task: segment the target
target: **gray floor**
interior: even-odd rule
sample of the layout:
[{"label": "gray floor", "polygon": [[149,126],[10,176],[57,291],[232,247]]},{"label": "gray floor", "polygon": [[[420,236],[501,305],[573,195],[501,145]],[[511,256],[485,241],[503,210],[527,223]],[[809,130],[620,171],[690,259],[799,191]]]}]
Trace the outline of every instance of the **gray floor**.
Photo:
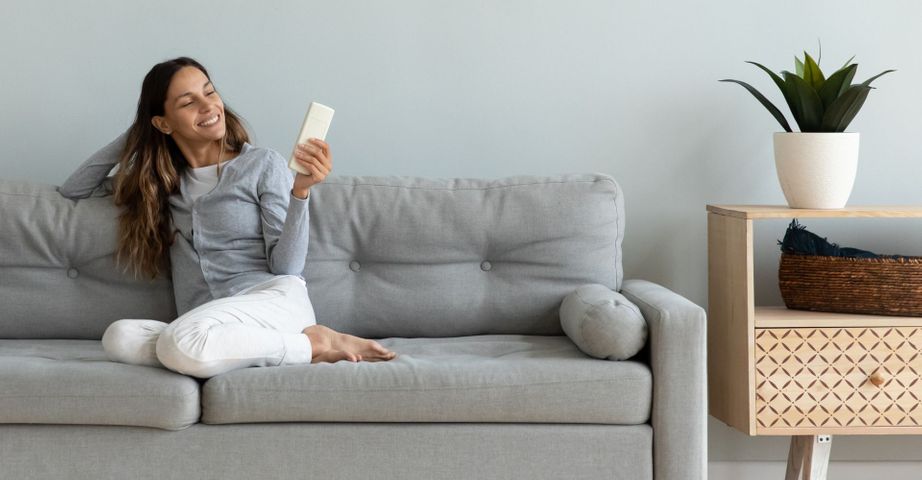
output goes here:
[{"label": "gray floor", "polygon": [[[889,480],[917,480],[922,477],[922,462],[831,462],[827,477],[831,480],[866,480],[874,478],[885,478]],[[782,480],[785,475],[786,464],[782,462],[709,462],[709,480]]]}]

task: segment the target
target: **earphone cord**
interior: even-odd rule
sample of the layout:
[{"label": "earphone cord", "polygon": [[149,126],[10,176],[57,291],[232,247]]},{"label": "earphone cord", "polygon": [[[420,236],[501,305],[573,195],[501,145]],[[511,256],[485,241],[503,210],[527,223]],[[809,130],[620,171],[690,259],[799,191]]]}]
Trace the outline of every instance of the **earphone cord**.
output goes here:
[{"label": "earphone cord", "polygon": [[221,158],[223,154],[225,147],[226,131],[225,134],[222,138],[221,143],[221,150],[219,154],[217,165],[217,175],[220,180],[221,170]]}]

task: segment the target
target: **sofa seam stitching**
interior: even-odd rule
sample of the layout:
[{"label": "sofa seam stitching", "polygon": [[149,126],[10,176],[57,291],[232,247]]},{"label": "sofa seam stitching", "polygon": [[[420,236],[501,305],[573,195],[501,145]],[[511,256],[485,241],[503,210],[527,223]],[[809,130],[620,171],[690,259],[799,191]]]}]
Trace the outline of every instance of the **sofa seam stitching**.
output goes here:
[{"label": "sofa seam stitching", "polygon": [[[500,389],[516,387],[543,386],[552,385],[571,384],[594,383],[606,382],[618,385],[625,381],[638,381],[653,377],[651,376],[645,377],[636,377],[612,379],[548,382],[523,384],[492,386],[451,386],[431,388],[399,388],[349,389],[313,390],[298,390],[288,389],[282,390],[261,388],[257,390],[250,390],[246,393],[290,392],[309,393],[355,392],[390,391],[430,391],[468,389]],[[210,387],[213,388],[223,388],[221,387]]]},{"label": "sofa seam stitching", "polygon": [[607,179],[602,178],[594,180],[578,180],[547,182],[539,182],[492,186],[479,188],[471,187],[441,187],[419,186],[397,185],[388,185],[372,183],[342,183],[334,181],[325,181],[324,184],[329,184],[356,187],[361,186],[369,186],[391,188],[440,191],[444,190],[455,191],[480,191],[504,188],[510,188],[540,185],[554,185],[580,183],[597,183],[601,181],[608,181]]}]

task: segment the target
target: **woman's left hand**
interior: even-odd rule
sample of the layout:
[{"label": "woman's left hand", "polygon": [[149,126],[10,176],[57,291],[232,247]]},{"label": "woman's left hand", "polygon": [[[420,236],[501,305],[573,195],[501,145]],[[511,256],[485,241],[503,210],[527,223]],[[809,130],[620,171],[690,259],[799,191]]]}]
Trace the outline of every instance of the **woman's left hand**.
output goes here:
[{"label": "woman's left hand", "polygon": [[295,154],[296,161],[307,170],[311,172],[311,175],[305,175],[298,172],[294,181],[293,191],[298,197],[306,198],[310,187],[323,181],[332,169],[332,157],[329,144],[319,139],[312,138],[306,143],[298,144]]}]

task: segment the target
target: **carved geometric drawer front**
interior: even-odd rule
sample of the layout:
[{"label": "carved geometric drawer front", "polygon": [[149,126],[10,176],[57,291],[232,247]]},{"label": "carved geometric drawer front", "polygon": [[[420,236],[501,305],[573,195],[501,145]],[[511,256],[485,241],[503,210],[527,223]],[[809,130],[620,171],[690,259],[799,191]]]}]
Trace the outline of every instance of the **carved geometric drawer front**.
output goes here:
[{"label": "carved geometric drawer front", "polygon": [[922,328],[895,327],[891,328],[826,328],[756,329],[755,373],[756,395],[756,422],[759,429],[780,428],[895,426],[922,426]]}]

